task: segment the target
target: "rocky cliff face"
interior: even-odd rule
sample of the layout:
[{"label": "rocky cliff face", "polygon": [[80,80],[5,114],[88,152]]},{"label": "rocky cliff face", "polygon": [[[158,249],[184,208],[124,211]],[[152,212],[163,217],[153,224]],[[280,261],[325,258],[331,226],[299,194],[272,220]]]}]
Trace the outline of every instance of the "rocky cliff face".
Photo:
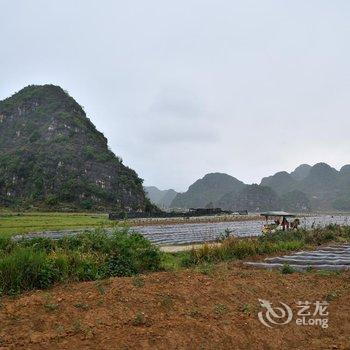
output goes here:
[{"label": "rocky cliff face", "polygon": [[116,209],[145,209],[149,202],[145,197],[141,180],[133,170],[127,167],[108,148],[107,141],[103,134],[99,132],[87,117],[80,105],[61,88],[52,85],[28,86],[11,97],[0,102],[0,204],[25,208],[29,207],[67,209],[93,209],[97,210]]}]

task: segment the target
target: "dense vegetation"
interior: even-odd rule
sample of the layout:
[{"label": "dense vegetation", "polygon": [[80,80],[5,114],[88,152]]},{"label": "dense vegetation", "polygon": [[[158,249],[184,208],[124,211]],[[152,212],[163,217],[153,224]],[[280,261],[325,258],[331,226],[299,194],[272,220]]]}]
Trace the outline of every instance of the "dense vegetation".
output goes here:
[{"label": "dense vegetation", "polygon": [[87,117],[81,106],[61,88],[52,85],[28,86],[11,97],[0,102],[0,205],[24,209],[34,208],[50,210],[102,210],[119,208],[124,209],[145,209],[149,201],[145,197],[141,180],[133,170],[123,165],[121,159],[117,157],[108,148],[107,141],[103,134],[99,132]]},{"label": "dense vegetation", "polygon": [[241,259],[252,256],[284,252],[313,247],[329,242],[341,242],[350,241],[350,227],[341,227],[334,224],[322,229],[291,231],[280,231],[276,233],[255,238],[242,239],[233,237],[224,238],[220,245],[208,244],[199,249],[172,254],[168,253],[161,253],[158,248],[153,245],[141,235],[120,228],[109,234],[101,228],[88,232],[55,240],[45,238],[23,239],[17,242],[8,237],[0,237],[0,293],[5,294],[17,294],[26,290],[47,288],[57,283],[63,282],[96,280],[114,276],[130,276],[145,272],[194,266],[201,268],[204,264],[236,259]]},{"label": "dense vegetation", "polygon": [[240,259],[252,256],[291,251],[313,247],[330,242],[350,242],[350,226],[343,227],[338,225],[330,225],[324,228],[318,228],[311,230],[285,231],[277,231],[273,234],[263,235],[258,238],[247,238],[243,239],[231,237],[223,241],[221,246],[205,245],[199,249],[190,251],[190,254],[183,259],[183,263],[187,266],[200,264],[201,263],[216,262],[235,259]]},{"label": "dense vegetation", "polygon": [[141,235],[134,233],[128,233],[127,230],[117,229],[111,234],[107,234],[104,230],[98,229],[97,230],[55,240],[45,238],[23,239],[17,242],[10,238],[0,237],[0,292],[6,294],[16,294],[26,290],[49,287],[56,283],[66,281],[80,281],[95,280],[113,276],[130,276],[142,272],[159,270],[161,258],[160,251]]}]

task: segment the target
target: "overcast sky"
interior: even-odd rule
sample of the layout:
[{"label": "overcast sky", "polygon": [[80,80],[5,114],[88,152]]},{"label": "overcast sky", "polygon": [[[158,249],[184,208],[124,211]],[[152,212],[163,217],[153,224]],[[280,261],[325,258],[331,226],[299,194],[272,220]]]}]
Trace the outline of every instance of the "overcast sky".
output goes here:
[{"label": "overcast sky", "polygon": [[89,118],[108,137],[110,148],[141,176],[147,185],[184,190],[195,180],[210,172],[225,172],[248,183],[259,182],[262,177],[280,170],[291,170],[301,163],[313,164],[323,160],[337,168],[350,161],[350,0],[243,0],[239,1],[229,0],[127,0],[58,0],[0,0],[0,100],[28,85],[50,83],[59,85],[69,92],[85,109]]}]

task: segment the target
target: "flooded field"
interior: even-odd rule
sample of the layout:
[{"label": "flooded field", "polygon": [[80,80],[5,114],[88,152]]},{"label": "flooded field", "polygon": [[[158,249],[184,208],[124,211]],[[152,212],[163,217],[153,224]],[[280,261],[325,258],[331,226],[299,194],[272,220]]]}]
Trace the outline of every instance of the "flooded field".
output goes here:
[{"label": "flooded field", "polygon": [[[227,232],[234,236],[244,237],[251,236],[259,236],[265,221],[263,218],[260,220],[228,221],[220,222],[198,223],[161,224],[130,227],[132,230],[140,233],[157,245],[177,245],[215,241]],[[301,227],[308,228],[320,226],[321,227],[331,223],[345,225],[350,224],[350,215],[318,215],[312,216],[300,217],[301,221]],[[52,231],[33,233],[24,235],[29,238],[38,236],[49,237],[56,239],[66,235],[77,234],[84,230],[64,230],[62,231]]]}]

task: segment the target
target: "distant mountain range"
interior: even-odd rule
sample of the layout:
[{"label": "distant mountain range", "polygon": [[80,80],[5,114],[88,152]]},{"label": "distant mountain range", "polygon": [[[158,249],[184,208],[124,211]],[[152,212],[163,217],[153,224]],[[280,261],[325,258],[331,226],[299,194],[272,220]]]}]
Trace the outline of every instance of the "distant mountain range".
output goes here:
[{"label": "distant mountain range", "polygon": [[221,173],[210,173],[193,183],[189,188],[187,192],[177,194],[171,204],[171,207],[178,208],[196,208],[214,205],[222,196],[228,193],[237,193],[244,188],[245,184],[244,183],[229,175]]},{"label": "distant mountain range", "polygon": [[150,187],[145,186],[144,188],[146,195],[154,205],[155,203],[159,208],[164,209],[168,209],[170,206],[174,198],[176,197],[177,193],[176,191],[172,189],[166,190],[161,190],[154,186],[148,186]]},{"label": "distant mountain range", "polygon": [[[350,211],[350,165],[345,165],[338,171],[325,163],[319,163],[312,166],[303,163],[290,173],[283,171],[262,179],[260,184],[248,185],[229,175],[221,173],[211,173],[196,181],[183,193],[172,192],[170,197],[174,196],[173,201],[167,201],[166,207],[176,208],[209,207],[213,206],[232,211],[245,210],[256,212],[267,210],[285,210],[298,212],[319,211]],[[154,200],[154,195],[147,191],[152,202],[159,203],[160,199]]]},{"label": "distant mountain range", "polygon": [[350,165],[345,165],[338,171],[325,163],[319,163],[313,166],[303,165],[297,168],[297,177],[293,171],[290,175],[286,172],[279,172],[270,177],[262,179],[261,185],[268,186],[276,191],[280,195],[284,195],[289,192],[297,190],[305,194],[310,201],[311,208],[315,210],[329,210],[333,209],[340,210],[350,210]]}]

